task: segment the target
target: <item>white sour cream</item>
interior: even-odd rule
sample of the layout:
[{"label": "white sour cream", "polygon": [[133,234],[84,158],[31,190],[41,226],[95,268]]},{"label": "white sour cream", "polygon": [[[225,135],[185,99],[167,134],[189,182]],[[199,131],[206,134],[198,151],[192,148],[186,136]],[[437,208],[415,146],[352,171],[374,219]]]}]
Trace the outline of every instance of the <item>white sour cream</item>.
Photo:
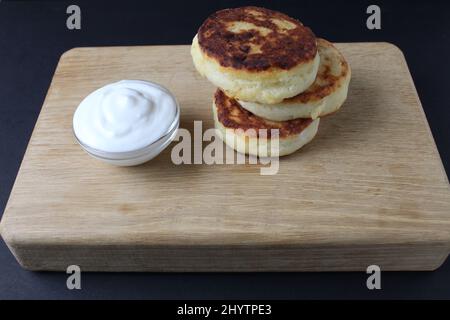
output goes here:
[{"label": "white sour cream", "polygon": [[73,128],[76,136],[80,142],[92,148],[106,152],[126,152],[135,151],[148,146],[168,133],[177,115],[177,102],[171,93],[163,87],[149,82],[137,80],[123,80],[105,86],[91,93],[80,103],[73,117]]}]

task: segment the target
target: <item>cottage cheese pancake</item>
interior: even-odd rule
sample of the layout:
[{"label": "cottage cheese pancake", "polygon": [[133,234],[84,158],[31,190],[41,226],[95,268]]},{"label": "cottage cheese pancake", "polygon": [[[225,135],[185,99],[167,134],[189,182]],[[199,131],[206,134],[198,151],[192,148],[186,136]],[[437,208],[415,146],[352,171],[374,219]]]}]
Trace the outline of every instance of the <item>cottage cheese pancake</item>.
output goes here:
[{"label": "cottage cheese pancake", "polygon": [[[319,119],[296,119],[288,121],[277,122],[263,119],[242,108],[237,101],[237,100],[226,95],[222,90],[218,89],[214,95],[213,108],[215,126],[219,135],[227,145],[239,152],[259,156],[270,156],[270,142],[272,138],[271,129],[278,129],[279,144],[278,155],[281,156],[291,154],[313,139],[318,129]],[[267,139],[260,139],[260,129],[263,129],[266,134]],[[263,151],[267,150],[267,154],[261,154],[261,150],[255,147],[259,144]]]},{"label": "cottage cheese pancake", "polygon": [[214,84],[224,90],[230,96],[247,101],[255,101],[261,103],[277,103],[286,98],[292,97],[304,91],[313,83],[317,73],[320,58],[317,51],[316,38],[312,31],[300,22],[284,14],[271,10],[255,7],[232,8],[219,11],[210,16],[202,25],[193,40],[191,52],[196,69]]},{"label": "cottage cheese pancake", "polygon": [[323,39],[317,39],[320,60],[319,70],[314,83],[304,92],[294,97],[286,99],[279,103],[273,104],[265,104],[243,101],[239,101],[241,106],[254,114],[267,119],[278,121],[282,121],[300,118],[317,118],[334,112],[339,109],[346,99],[351,76],[351,70],[348,64],[340,52],[329,42]]}]

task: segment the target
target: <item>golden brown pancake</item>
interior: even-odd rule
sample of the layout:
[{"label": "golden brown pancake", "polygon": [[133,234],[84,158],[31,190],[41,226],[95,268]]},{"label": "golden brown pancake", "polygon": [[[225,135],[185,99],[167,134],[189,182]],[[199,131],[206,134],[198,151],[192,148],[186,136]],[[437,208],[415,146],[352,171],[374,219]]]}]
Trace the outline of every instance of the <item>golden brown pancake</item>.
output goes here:
[{"label": "golden brown pancake", "polygon": [[217,89],[214,96],[214,102],[217,109],[217,115],[218,121],[222,123],[224,127],[232,129],[241,129],[245,130],[250,129],[268,129],[268,137],[270,137],[270,129],[279,129],[279,137],[282,138],[297,134],[304,130],[314,120],[310,119],[303,119],[301,118],[288,121],[278,122],[264,119],[255,115],[241,107],[237,100],[227,96],[222,90]]},{"label": "golden brown pancake", "polygon": [[[240,152],[254,155],[261,156],[261,150],[251,147],[253,141],[255,146],[262,143],[266,145],[270,145],[272,137],[272,129],[278,130],[278,140],[279,147],[276,155],[282,156],[289,154],[297,150],[307,143],[311,141],[317,132],[319,119],[297,119],[279,122],[267,120],[257,116],[246,110],[241,107],[237,100],[226,95],[222,90],[218,89],[214,95],[213,110],[215,121],[215,126],[220,136],[224,142],[232,148]],[[263,139],[267,138],[268,143],[260,141],[260,129],[264,129],[264,133]]]},{"label": "golden brown pancake", "polygon": [[242,107],[257,115],[266,119],[277,121],[284,121],[297,118],[315,118],[325,116],[338,110],[347,98],[348,89],[351,77],[351,70],[345,59],[335,46],[322,38],[317,40],[320,59],[320,63],[318,72],[314,83],[305,91],[296,96],[286,99],[279,103],[271,104],[264,104],[239,100],[239,102]]},{"label": "golden brown pancake", "polygon": [[277,103],[294,96],[306,90],[314,81],[319,66],[320,58],[317,51],[316,38],[310,29],[304,26],[300,22],[281,13],[274,11],[256,7],[245,7],[218,11],[207,18],[192,41],[191,52],[194,64],[198,72],[224,91],[231,97],[242,100],[268,104]]},{"label": "golden brown pancake", "polygon": [[[308,102],[320,100],[325,97],[336,91],[341,84],[341,81],[350,75],[350,69],[348,64],[340,52],[329,42],[323,39],[318,39],[317,41],[320,48],[322,62],[319,66],[319,70],[315,81],[307,90],[296,96],[289,98],[284,101],[286,103],[308,103]],[[338,67],[333,66],[334,60],[333,53],[337,58],[335,59],[339,65]],[[326,54],[331,51],[332,54]]]},{"label": "golden brown pancake", "polygon": [[198,41],[201,49],[209,56],[214,58],[221,66],[252,71],[262,71],[274,68],[288,70],[302,63],[312,61],[315,57],[317,52],[316,39],[312,31],[299,21],[279,12],[257,7],[242,7],[238,8],[221,10],[213,14],[203,23],[198,32]]}]

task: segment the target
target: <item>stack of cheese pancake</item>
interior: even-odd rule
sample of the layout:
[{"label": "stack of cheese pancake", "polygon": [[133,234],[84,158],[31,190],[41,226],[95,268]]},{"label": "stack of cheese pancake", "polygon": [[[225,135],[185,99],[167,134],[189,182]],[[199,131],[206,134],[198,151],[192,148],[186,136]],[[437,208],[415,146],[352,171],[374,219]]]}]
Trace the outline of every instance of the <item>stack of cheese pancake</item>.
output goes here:
[{"label": "stack of cheese pancake", "polygon": [[[218,87],[213,100],[213,111],[216,129],[226,144],[240,152],[260,156],[270,155],[259,152],[264,148],[248,148],[265,140],[270,144],[271,132],[276,129],[279,146],[278,155],[283,156],[294,152],[313,139],[317,132],[320,118],[339,109],[346,99],[351,73],[349,66],[340,52],[328,41],[315,37],[314,33],[297,20],[279,12],[257,7],[243,7],[219,11],[209,16],[199,29],[193,40],[191,52],[196,70]],[[268,133],[262,138],[260,129],[264,129]]]}]

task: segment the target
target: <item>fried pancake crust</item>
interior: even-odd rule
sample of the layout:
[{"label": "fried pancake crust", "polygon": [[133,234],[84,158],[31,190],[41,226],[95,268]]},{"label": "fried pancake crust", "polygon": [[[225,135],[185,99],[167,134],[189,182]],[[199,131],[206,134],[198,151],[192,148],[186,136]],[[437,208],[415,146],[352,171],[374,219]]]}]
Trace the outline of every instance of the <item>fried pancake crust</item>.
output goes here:
[{"label": "fried pancake crust", "polygon": [[301,118],[287,121],[277,122],[264,119],[255,115],[241,107],[237,100],[227,96],[222,90],[217,89],[214,96],[214,104],[216,109],[218,121],[227,129],[241,129],[245,131],[249,129],[254,129],[257,135],[259,129],[267,129],[267,137],[270,138],[271,129],[279,129],[279,139],[287,138],[299,134],[314,121],[311,119],[303,119]]},{"label": "fried pancake crust", "polygon": [[271,69],[289,70],[303,63],[310,63],[315,57],[317,53],[316,39],[314,33],[297,20],[279,12],[257,7],[242,7],[238,8],[221,10],[213,14],[203,23],[198,32],[198,41],[201,49],[205,54],[214,59],[223,67],[230,67],[234,69],[255,72],[265,71]]},{"label": "fried pancake crust", "polygon": [[[319,49],[319,53],[321,57],[321,61],[315,82],[305,91],[298,95],[284,100],[285,103],[305,103],[322,99],[327,96],[336,91],[337,87],[339,87],[344,79],[349,75],[350,71],[348,64],[342,55],[333,45],[333,44],[324,39],[319,38],[317,41]],[[334,61],[325,53],[331,51],[336,52],[335,56],[339,57],[339,68],[337,68],[333,65]],[[339,69],[336,71],[333,69]]]},{"label": "fried pancake crust", "polygon": [[316,78],[311,86],[301,93],[293,97],[285,99],[279,103],[267,104],[247,101],[238,99],[239,104],[245,109],[260,117],[275,121],[284,121],[299,118],[315,118],[324,116],[337,111],[346,100],[351,76],[351,68],[343,56],[333,44],[323,39],[317,39],[320,62]]}]

